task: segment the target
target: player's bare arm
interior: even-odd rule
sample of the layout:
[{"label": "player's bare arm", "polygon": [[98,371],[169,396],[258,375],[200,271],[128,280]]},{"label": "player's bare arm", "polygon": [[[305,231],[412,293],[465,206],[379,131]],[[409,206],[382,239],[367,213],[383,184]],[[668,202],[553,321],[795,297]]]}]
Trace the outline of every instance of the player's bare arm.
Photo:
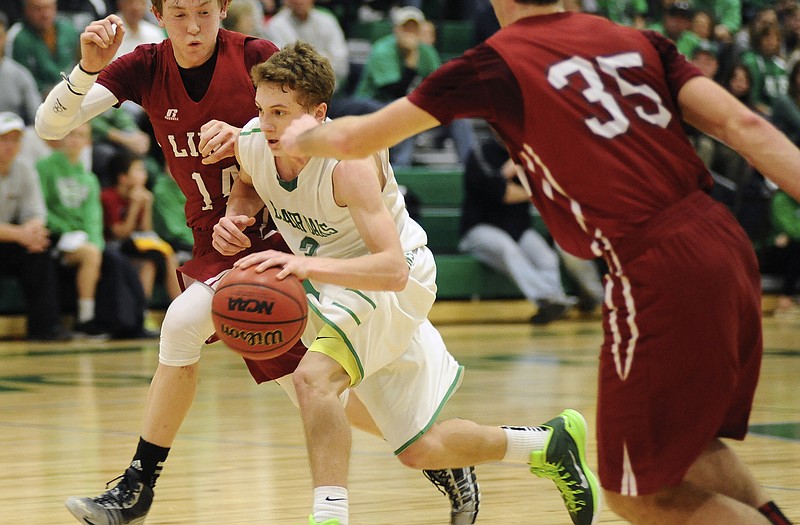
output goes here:
[{"label": "player's bare arm", "polygon": [[201,127],[199,147],[199,151],[203,158],[202,163],[207,165],[216,163],[226,158],[234,156],[235,152],[235,145],[241,129],[221,121],[216,120],[212,120]]},{"label": "player's bare arm", "polygon": [[271,267],[283,267],[277,278],[293,274],[302,279],[309,277],[323,282],[366,290],[384,290],[395,291],[404,289],[408,278],[408,270],[394,221],[381,199],[382,184],[374,158],[343,161],[334,169],[334,198],[339,205],[347,207],[370,253],[369,255],[348,259],[297,256],[271,250],[249,255],[238,261],[235,266],[247,267],[258,264],[257,271],[263,271]]},{"label": "player's bare arm", "polygon": [[227,202],[226,213],[213,228],[212,239],[212,246],[223,255],[230,256],[250,247],[252,243],[242,231],[255,223],[254,215],[263,208],[263,203],[252,185],[252,179],[244,169],[240,168],[238,177],[234,182]]},{"label": "player's bare arm", "polygon": [[392,218],[381,197],[384,182],[383,177],[379,170],[375,155],[367,158],[340,162],[333,172],[334,199],[339,205],[347,208],[370,254],[360,257],[338,261],[341,265],[329,265],[317,260],[311,276],[322,281],[365,289],[397,291],[405,288],[409,271],[404,256],[397,229]]},{"label": "player's bare arm", "polygon": [[285,151],[294,156],[314,156],[345,159],[357,159],[362,158],[377,150],[390,147],[409,137],[440,125],[439,121],[404,97],[388,105],[376,112],[367,115],[342,117],[320,125],[311,117],[302,116],[294,121],[286,130],[280,139]]},{"label": "player's bare arm", "polygon": [[763,175],[777,184],[796,199],[800,199],[800,174],[796,171],[800,163],[800,150],[785,136],[764,119],[743,105],[726,90],[714,82],[704,77],[696,77],[685,84],[679,93],[678,100],[685,120],[690,124],[730,146],[742,155]]}]

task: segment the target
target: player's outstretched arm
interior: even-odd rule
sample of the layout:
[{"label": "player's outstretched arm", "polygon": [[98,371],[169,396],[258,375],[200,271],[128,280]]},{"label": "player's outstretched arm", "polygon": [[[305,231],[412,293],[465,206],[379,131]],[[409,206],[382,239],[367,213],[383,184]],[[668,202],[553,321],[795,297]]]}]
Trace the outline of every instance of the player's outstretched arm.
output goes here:
[{"label": "player's outstretched arm", "polygon": [[704,77],[696,77],[685,84],[679,93],[678,100],[685,120],[690,124],[708,134],[719,139],[739,153],[762,174],[777,184],[796,199],[800,199],[800,150],[782,133],[763,118],[752,111],[741,103],[726,90],[711,80]]},{"label": "player's outstretched arm", "polygon": [[37,132],[42,138],[53,140],[62,138],[72,129],[98,115],[118,102],[115,96],[104,87],[95,84],[96,76],[113,58],[122,42],[125,32],[122,19],[115,15],[110,15],[104,19],[91,22],[80,36],[81,58],[79,63],[68,76],[54,87],[37,110],[35,126]]},{"label": "player's outstretched arm", "polygon": [[311,116],[298,118],[285,131],[280,140],[285,150],[292,156],[312,156],[345,159],[356,159],[363,158],[375,152],[392,146],[407,138],[440,124],[434,117],[416,106],[404,97],[375,112],[366,115],[341,117],[321,125]]}]

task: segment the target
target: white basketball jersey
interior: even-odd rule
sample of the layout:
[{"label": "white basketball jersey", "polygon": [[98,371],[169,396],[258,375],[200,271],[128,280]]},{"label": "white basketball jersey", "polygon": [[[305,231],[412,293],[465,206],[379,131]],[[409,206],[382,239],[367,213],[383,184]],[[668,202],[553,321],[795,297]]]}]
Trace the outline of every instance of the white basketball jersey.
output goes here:
[{"label": "white basketball jersey", "polygon": [[[266,205],[284,239],[295,254],[341,258],[355,258],[369,253],[346,207],[339,206],[334,200],[332,173],[339,161],[335,159],[312,157],[296,178],[288,182],[281,180],[278,175],[274,157],[261,130],[258,118],[254,118],[245,125],[238,140],[238,152],[242,166],[252,178],[254,186]],[[408,214],[391,167],[388,161],[388,150],[383,150],[376,155],[386,180],[382,193],[382,199],[394,220],[405,253],[427,244],[427,234]]]}]

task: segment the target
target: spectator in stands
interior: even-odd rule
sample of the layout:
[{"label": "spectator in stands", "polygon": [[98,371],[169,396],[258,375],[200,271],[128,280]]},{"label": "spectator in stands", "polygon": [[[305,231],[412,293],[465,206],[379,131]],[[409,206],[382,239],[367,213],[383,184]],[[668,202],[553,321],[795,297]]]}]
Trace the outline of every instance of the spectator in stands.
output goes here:
[{"label": "spectator in stands", "polygon": [[529,195],[516,178],[516,170],[504,146],[491,137],[471,153],[465,165],[464,182],[465,195],[462,206],[460,251],[467,253],[499,272],[508,276],[516,283],[527,299],[537,306],[537,310],[530,323],[543,325],[564,317],[574,302],[565,295],[562,285],[557,253],[532,226]]},{"label": "spectator in stands", "polygon": [[775,126],[782,131],[796,144],[800,145],[800,62],[796,62],[793,66],[788,77],[788,82],[787,93],[778,97],[774,102],[772,120]]},{"label": "spectator in stands", "polygon": [[46,227],[47,213],[36,172],[18,160],[25,126],[21,117],[10,112],[0,112],[0,275],[14,275],[20,280],[25,297],[27,309],[27,339],[32,340],[64,340],[69,338],[60,323],[58,284],[54,261],[50,255],[50,245],[49,232]]},{"label": "spectator in stands", "polygon": [[715,24],[713,16],[709,12],[701,10],[697,10],[694,14],[689,30],[696,34],[701,40],[710,41],[715,41],[714,30]]},{"label": "spectator in stands", "polygon": [[646,17],[648,10],[648,5],[647,0],[598,0],[598,10],[597,14],[601,15],[619,24],[644,29],[646,25]]},{"label": "spectator in stands", "polygon": [[77,268],[76,287],[78,298],[77,322],[73,331],[92,337],[106,337],[109,335],[96,319],[95,295],[101,272],[102,252],[104,247],[102,209],[100,198],[100,185],[95,175],[86,170],[80,159],[84,149],[90,142],[90,128],[88,124],[83,124],[71,132],[59,142],[54,152],[36,164],[47,209],[47,226],[51,232],[53,241],[62,264]]},{"label": "spectator in stands", "polygon": [[785,62],[779,53],[782,39],[782,34],[780,26],[776,24],[768,24],[760,29],[754,36],[752,43],[752,49],[742,54],[741,59],[742,64],[748,69],[753,82],[751,92],[753,107],[763,115],[768,117],[772,115],[772,103],[780,96],[786,94],[788,85],[788,77],[785,67]]},{"label": "spectator in stands", "polygon": [[299,40],[311,44],[316,50],[330,61],[337,79],[337,93],[346,85],[349,72],[349,53],[344,33],[335,16],[328,11],[315,7],[315,0],[284,0],[284,7],[280,10],[269,20],[265,30],[265,38],[271,41],[280,48]]},{"label": "spectator in stands", "polygon": [[658,32],[665,36],[674,42],[679,51],[686,56],[691,56],[691,52],[700,38],[689,30],[695,13],[688,2],[684,0],[677,0],[666,7],[663,17],[661,21],[649,25],[648,28]]},{"label": "spectator in stands", "polygon": [[179,262],[183,263],[190,259],[193,245],[194,244],[192,231],[186,224],[186,217],[184,209],[186,198],[174,178],[168,173],[163,173],[156,177],[153,187],[154,206],[153,223],[155,232],[172,246],[178,256]]},{"label": "spectator in stands", "polygon": [[76,30],[80,32],[93,20],[102,18],[113,12],[114,6],[116,0],[57,0],[57,7],[59,15],[70,22]]},{"label": "spectator in stands", "polygon": [[90,121],[92,133],[92,154],[91,169],[99,178],[103,187],[116,184],[116,174],[109,172],[108,165],[110,158],[120,151],[126,151],[139,156],[147,155],[151,146],[151,138],[149,134],[140,129],[131,113],[122,108],[116,108],[112,107]]},{"label": "spectator in stands", "polygon": [[755,35],[759,33],[766,25],[775,25],[779,24],[777,12],[773,5],[767,5],[758,10],[745,28],[740,29],[734,37],[734,41],[739,54],[740,54],[752,48],[752,44],[755,40]]},{"label": "spectator in stands", "polygon": [[24,0],[23,20],[9,29],[6,53],[28,69],[33,75],[40,93],[44,93],[61,80],[61,72],[71,70],[77,62],[77,54],[79,47],[79,33],[70,22],[57,17],[56,0]]},{"label": "spectator in stands", "polygon": [[798,308],[795,299],[797,292],[796,284],[800,278],[800,204],[783,191],[777,191],[773,196],[771,202],[771,221],[776,233],[774,241],[775,250],[773,255],[780,258],[780,265],[783,279],[779,296],[777,302],[775,314],[779,316],[791,313],[798,313]]},{"label": "spectator in stands", "polygon": [[36,110],[43,100],[37,88],[36,83],[30,71],[10,57],[5,56],[5,52],[8,24],[8,17],[0,10],[0,111],[12,112],[21,117],[27,126],[33,126]]},{"label": "spectator in stands", "polygon": [[715,42],[706,40],[701,40],[693,50],[689,60],[708,78],[715,79],[719,70],[718,47]]},{"label": "spectator in stands", "polygon": [[798,53],[800,53],[800,6],[796,3],[792,2],[785,5],[781,12],[781,22],[783,29],[782,56],[787,57],[788,69],[798,60]]},{"label": "spectator in stands", "polygon": [[713,29],[714,39],[723,42],[731,42],[735,34],[740,30],[742,21],[741,0],[692,0],[692,4],[695,9],[705,11],[711,14],[714,20],[717,22]]},{"label": "spectator in stands", "polygon": [[21,150],[17,160],[27,165],[29,169],[35,173],[35,163],[41,158],[49,154],[51,150],[38,136],[33,129],[36,110],[42,99],[35,80],[29,70],[5,53],[8,23],[4,13],[0,10],[0,112],[11,112],[21,117],[31,132],[23,134]]},{"label": "spectator in stands", "polygon": [[170,301],[177,297],[181,292],[177,277],[178,260],[172,247],[153,231],[153,195],[146,187],[148,175],[144,161],[141,157],[124,150],[118,152],[109,160],[108,170],[116,179],[115,186],[102,189],[101,196],[106,242],[118,244],[122,252],[131,258],[137,268],[146,300],[151,301],[156,281],[163,283]]},{"label": "spectator in stands", "polygon": [[[719,68],[718,50],[716,42],[702,40],[693,51],[690,60],[707,78],[715,79]],[[690,141],[694,147],[698,155],[703,161],[706,166],[711,167],[714,158],[714,154],[716,147],[716,141],[711,137],[697,129],[689,125],[684,123],[684,128]]]},{"label": "spectator in stands", "polygon": [[[149,0],[117,0],[118,14],[124,22],[126,30],[125,37],[120,47],[115,56],[117,57],[130,52],[136,47],[141,44],[152,43],[157,43],[163,40],[166,36],[164,31],[159,27],[145,18],[150,4]],[[102,17],[97,17],[90,20],[96,20]]]},{"label": "spectator in stands", "polygon": [[[441,65],[441,59],[435,48],[421,41],[421,27],[426,20],[423,12],[414,7],[406,6],[392,11],[393,33],[379,39],[374,43],[361,75],[355,94],[355,98],[365,102],[366,111],[371,111],[406,95],[422,80]],[[468,120],[455,120],[447,129],[454,142],[459,161],[463,164],[476,144],[472,123]],[[412,164],[414,149],[414,138],[402,142],[390,150],[393,167],[404,167]],[[335,102],[332,106],[333,116],[357,112],[344,110],[340,111]]]},{"label": "spectator in stands", "polygon": [[222,20],[222,27],[229,30],[256,37],[262,37],[264,32],[259,19],[259,8],[257,4],[249,0],[243,0],[243,1],[231,3],[228,7],[226,18]]},{"label": "spectator in stands", "polygon": [[473,46],[483,42],[495,33],[500,27],[499,22],[492,6],[490,2],[486,2],[476,9],[473,19]]},{"label": "spectator in stands", "polygon": [[723,82],[724,87],[742,103],[749,107],[753,107],[752,98],[752,90],[753,80],[749,69],[738,63],[731,71]]}]

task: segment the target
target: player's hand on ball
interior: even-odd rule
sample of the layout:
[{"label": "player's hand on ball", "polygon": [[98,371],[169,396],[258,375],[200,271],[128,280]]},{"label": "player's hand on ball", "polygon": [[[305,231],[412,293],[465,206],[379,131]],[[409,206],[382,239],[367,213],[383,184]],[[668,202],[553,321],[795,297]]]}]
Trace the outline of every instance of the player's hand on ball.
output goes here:
[{"label": "player's hand on ball", "polygon": [[303,152],[298,146],[297,138],[306,131],[320,125],[319,121],[311,115],[304,114],[293,121],[284,131],[279,140],[282,148],[287,155],[294,156],[302,156]]},{"label": "player's hand on ball", "polygon": [[238,216],[224,217],[213,227],[212,238],[212,245],[220,254],[228,256],[233,255],[251,246],[250,239],[242,232],[247,227],[255,224],[255,218],[242,215]]},{"label": "player's hand on ball", "polygon": [[206,165],[213,164],[228,157],[235,156],[235,144],[241,129],[217,120],[212,120],[202,126],[200,132],[199,151],[202,156],[202,163]]},{"label": "player's hand on ball", "polygon": [[274,250],[267,250],[248,255],[239,260],[234,263],[234,267],[238,267],[244,269],[255,265],[255,272],[265,272],[268,268],[279,267],[281,269],[275,277],[281,281],[290,275],[295,275],[298,279],[303,280],[308,277],[307,261],[307,257],[299,257],[292,254]]}]

